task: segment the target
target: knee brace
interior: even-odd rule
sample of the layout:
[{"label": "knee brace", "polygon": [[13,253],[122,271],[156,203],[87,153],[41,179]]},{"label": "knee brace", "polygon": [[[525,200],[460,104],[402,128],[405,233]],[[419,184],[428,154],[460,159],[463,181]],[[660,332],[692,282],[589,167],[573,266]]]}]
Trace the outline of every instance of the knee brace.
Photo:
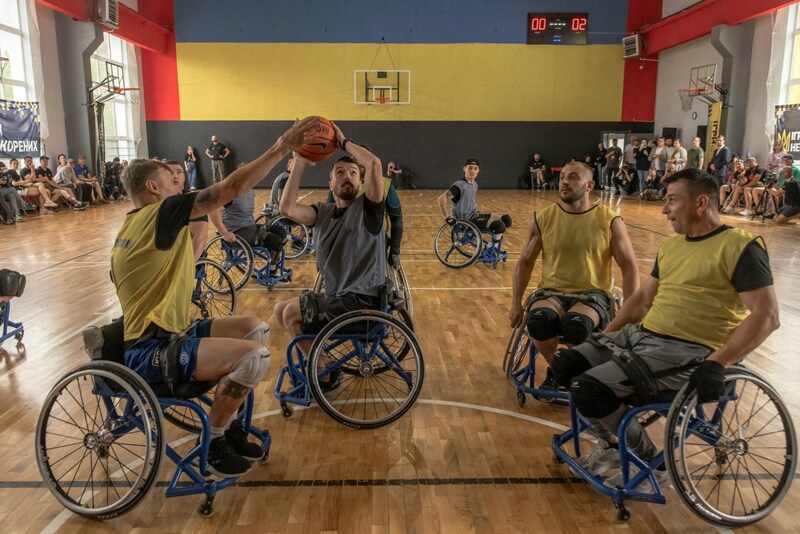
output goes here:
[{"label": "knee brace", "polygon": [[545,341],[558,336],[559,332],[560,318],[557,312],[549,308],[535,308],[530,311],[527,320],[527,326],[529,334],[534,340],[541,341]]},{"label": "knee brace", "polygon": [[506,228],[508,228],[512,227],[512,219],[510,215],[506,214],[504,214],[501,218],[500,220],[505,224]]},{"label": "knee brace", "polygon": [[570,385],[570,392],[574,403],[579,412],[586,417],[595,418],[601,418],[609,415],[618,409],[621,404],[620,400],[609,387],[593,377],[584,373],[573,379]]},{"label": "knee brace", "polygon": [[561,331],[565,341],[569,345],[576,345],[585,341],[590,337],[595,325],[591,318],[583,314],[575,312],[567,312],[562,318],[560,323]]},{"label": "knee brace", "polygon": [[554,358],[551,363],[551,369],[554,377],[559,386],[569,388],[571,383],[574,378],[581,375],[592,367],[581,353],[573,349],[560,349],[555,352]]},{"label": "knee brace", "polygon": [[250,388],[258,384],[265,374],[269,366],[270,360],[270,352],[264,347],[259,347],[248,352],[237,361],[228,375],[228,379],[237,384]]},{"label": "knee brace", "polygon": [[242,339],[251,340],[259,342],[261,345],[266,346],[268,345],[270,333],[270,326],[263,322],[263,321],[255,327],[250,331],[242,337]]},{"label": "knee brace", "polygon": [[278,236],[282,241],[288,236],[286,229],[283,225],[279,224],[274,224],[267,227],[267,231]]},{"label": "knee brace", "polygon": [[488,228],[493,234],[500,234],[504,233],[506,229],[506,225],[500,220],[496,220],[491,223]]}]

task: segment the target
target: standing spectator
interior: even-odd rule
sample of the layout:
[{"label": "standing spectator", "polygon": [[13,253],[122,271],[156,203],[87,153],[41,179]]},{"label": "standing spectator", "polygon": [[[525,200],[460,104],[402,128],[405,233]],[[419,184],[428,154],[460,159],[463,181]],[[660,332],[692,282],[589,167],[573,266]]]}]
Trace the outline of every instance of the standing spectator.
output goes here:
[{"label": "standing spectator", "polygon": [[687,152],[687,158],[685,168],[693,168],[702,169],[704,162],[704,151],[701,146],[701,137],[694,137],[692,141],[692,147]]},{"label": "standing spectator", "polygon": [[211,135],[211,143],[205,151],[206,155],[211,159],[212,173],[212,183],[217,183],[225,178],[225,165],[224,161],[230,153],[229,149],[223,144],[219,142],[216,135]]},{"label": "standing spectator", "polygon": [[545,186],[547,181],[545,177],[547,170],[546,163],[541,159],[541,155],[539,153],[535,153],[529,164],[529,168],[531,179],[531,189],[537,188],[541,189]]},{"label": "standing spectator", "polygon": [[604,178],[606,186],[610,188],[612,185],[612,178],[619,168],[622,157],[622,150],[617,146],[618,142],[615,138],[611,140],[611,146],[607,149],[605,157],[606,164],[604,170]]},{"label": "standing spectator", "polygon": [[779,175],[784,167],[783,159],[785,155],[783,143],[782,139],[776,139],[773,145],[773,150],[767,155],[767,165],[766,167],[769,172]]},{"label": "standing spectator", "polygon": [[687,161],[688,155],[686,149],[682,147],[682,143],[679,138],[674,140],[673,147],[673,151],[671,157],[675,164],[676,172],[682,170],[685,166]]},{"label": "standing spectator", "polygon": [[624,155],[623,162],[627,164],[630,169],[635,169],[636,163],[635,155],[638,148],[638,136],[631,136],[628,143],[624,149]]},{"label": "standing spectator", "polygon": [[597,182],[600,190],[604,190],[603,181],[603,169],[605,166],[606,148],[602,142],[598,143],[597,147],[594,153],[594,163],[593,165],[596,171]]},{"label": "standing spectator", "polygon": [[[675,149],[674,146],[674,140],[671,138],[665,138],[665,147],[666,161],[668,162],[672,157],[672,155]],[[664,168],[666,174],[666,164]]]},{"label": "standing spectator", "polygon": [[193,191],[197,189],[197,167],[196,165],[197,159],[195,151],[192,146],[188,146],[184,159],[184,164],[186,172],[187,181],[189,186],[189,191]]},{"label": "standing spectator", "polygon": [[656,171],[656,175],[659,179],[664,174],[667,161],[667,150],[665,145],[665,141],[663,137],[657,137],[656,146],[651,151],[650,157],[651,165],[651,169]]},{"label": "standing spectator", "polygon": [[651,164],[650,159],[651,147],[646,139],[642,139],[635,153],[635,159],[636,163],[635,167],[638,177],[638,189],[641,194],[646,188],[646,180]]},{"label": "standing spectator", "polygon": [[723,135],[719,135],[716,140],[716,148],[709,164],[709,170],[717,181],[720,186],[724,183],[727,171],[726,168],[732,161],[732,154],[730,149],[725,144],[725,138]]},{"label": "standing spectator", "polygon": [[396,175],[397,179],[397,184],[396,189],[416,189],[416,186],[412,183],[413,173],[407,168],[403,168],[404,166],[396,162],[389,162],[387,165],[387,178],[393,179]]}]

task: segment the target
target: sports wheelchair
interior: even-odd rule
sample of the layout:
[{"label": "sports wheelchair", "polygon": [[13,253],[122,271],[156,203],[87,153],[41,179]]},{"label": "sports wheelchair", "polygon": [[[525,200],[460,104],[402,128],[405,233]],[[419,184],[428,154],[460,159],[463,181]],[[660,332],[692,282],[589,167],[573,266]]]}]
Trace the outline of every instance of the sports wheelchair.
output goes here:
[{"label": "sports wheelchair", "polygon": [[[284,417],[291,418],[293,411],[289,404],[309,406],[314,400],[324,412],[340,423],[358,429],[377,428],[397,420],[412,407],[420,393],[424,377],[424,363],[422,350],[414,334],[410,316],[404,308],[395,308],[390,301],[390,290],[384,289],[382,311],[368,310],[348,312],[334,319],[317,334],[301,334],[292,339],[286,350],[287,365],[281,369],[274,392],[279,401]],[[297,344],[302,341],[311,341],[312,345],[308,355],[303,354]],[[333,382],[339,382],[335,387],[325,387]],[[283,391],[285,382],[288,388]]]},{"label": "sports wheelchair", "polygon": [[[387,283],[391,289],[390,298],[391,302],[390,313],[399,317],[407,325],[413,330],[413,326],[411,322],[413,315],[413,307],[409,283],[402,265],[394,267],[387,264],[386,275]],[[324,292],[324,278],[321,272],[317,272],[312,290],[315,294]],[[403,310],[407,313],[404,314],[399,310]]]},{"label": "sports wheelchair", "polygon": [[303,224],[297,223],[286,217],[280,215],[276,209],[265,203],[262,211],[256,219],[256,225],[263,224],[267,225],[278,224],[282,226],[286,231],[287,239],[284,246],[284,251],[285,259],[290,260],[296,259],[306,253],[313,254],[315,249],[312,230],[307,226]]},{"label": "sports wheelchair", "polygon": [[[35,437],[37,463],[45,484],[61,504],[74,513],[96,519],[109,519],[128,512],[140,502],[155,483],[165,454],[177,466],[166,488],[166,497],[202,494],[206,497],[196,509],[199,514],[207,516],[213,512],[213,503],[217,492],[236,483],[236,478],[213,479],[207,469],[210,429],[208,416],[201,403],[204,393],[214,386],[214,382],[185,383],[176,385],[173,392],[164,384],[149,385],[137,374],[123,365],[122,321],[103,327],[103,339],[91,349],[87,346],[93,361],[69,371],[60,378],[48,394],[38,420]],[[178,408],[191,414],[202,434],[196,438],[183,439],[168,445],[163,411]],[[258,440],[262,449],[268,454],[271,443],[270,432],[252,427],[253,394],[252,389],[238,415],[243,428]]]},{"label": "sports wheelchair", "polygon": [[479,229],[473,222],[466,220],[457,220],[452,226],[446,222],[438,231],[434,240],[434,249],[436,256],[445,266],[455,269],[460,269],[470,266],[479,259],[483,263],[491,265],[496,270],[498,262],[507,262],[508,251],[502,250],[502,235],[498,238],[488,229]]},{"label": "sports wheelchair", "polygon": [[193,306],[190,307],[190,317],[192,321],[203,319],[217,318],[234,315],[236,308],[237,300],[236,289],[233,281],[224,268],[219,264],[206,258],[201,258],[196,262],[195,283],[191,299]]},{"label": "sports wheelchair", "polygon": [[[506,346],[503,362],[503,370],[516,389],[516,395],[519,406],[525,406],[527,395],[531,395],[536,400],[567,406],[570,395],[564,391],[542,389],[536,386],[536,365],[538,353],[528,333],[525,320],[522,324],[513,329]],[[548,290],[538,290],[531,293],[524,304],[525,318],[536,300],[553,296],[567,296],[576,298],[582,302],[588,301],[591,297],[573,294],[560,293]],[[612,294],[612,306],[609,312],[608,323],[614,318],[616,311],[621,307],[623,300],[614,288]]]},{"label": "sports wheelchair", "polygon": [[241,289],[251,277],[259,284],[270,290],[278,283],[282,281],[291,281],[293,270],[285,268],[285,250],[282,250],[276,259],[272,259],[272,253],[265,247],[251,245],[241,237],[237,235],[234,243],[227,243],[219,234],[209,241],[204,250],[203,255],[219,263],[231,277],[237,290]]},{"label": "sports wheelchair", "polygon": [[0,345],[9,338],[14,337],[19,345],[24,337],[24,326],[20,323],[15,322],[10,319],[11,307],[11,299],[22,296],[26,285],[26,277],[18,272],[3,268],[0,272]]},{"label": "sports wheelchair", "polygon": [[[678,392],[660,392],[656,403],[631,406],[620,423],[617,434],[620,454],[621,482],[615,486],[602,476],[594,475],[575,461],[581,454],[581,436],[590,426],[570,402],[571,430],[553,436],[552,447],[556,463],[566,463],[571,471],[597,490],[612,498],[619,521],[626,521],[631,517],[624,500],[639,500],[662,504],[667,501],[661,489],[666,477],[657,477],[657,468],[665,466],[670,480],[679,496],[698,517],[719,527],[738,527],[755,523],[770,514],[788,492],[795,475],[797,460],[797,437],[788,409],[774,388],[755,373],[741,366],[726,369],[725,393],[718,401],[704,404],[697,404],[696,391],[687,384]],[[649,412],[663,418],[663,450],[648,462],[627,448],[626,431],[631,422]],[[570,456],[566,449],[569,443],[573,444],[575,457]]]}]

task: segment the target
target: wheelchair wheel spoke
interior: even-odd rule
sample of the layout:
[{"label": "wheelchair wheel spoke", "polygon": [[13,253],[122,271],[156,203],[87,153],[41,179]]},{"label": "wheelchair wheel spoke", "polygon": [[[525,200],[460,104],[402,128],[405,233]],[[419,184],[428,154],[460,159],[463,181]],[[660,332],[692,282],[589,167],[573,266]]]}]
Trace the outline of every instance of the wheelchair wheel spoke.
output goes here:
[{"label": "wheelchair wheel spoke", "polygon": [[[77,428],[86,433],[88,433],[91,431],[89,429],[81,426],[68,412],[65,407],[61,404],[60,400],[56,400],[58,405],[69,419],[72,424]],[[53,417],[57,420],[66,424],[71,424],[64,420]]]},{"label": "wheelchair wheel spoke", "polygon": [[[751,475],[750,479],[756,483],[751,485],[753,492],[753,497],[759,509],[762,507],[761,501],[759,498],[758,492],[756,490],[756,484],[768,495],[770,494],[770,491],[766,488],[764,486],[758,478]],[[742,461],[748,473],[751,473],[747,459],[743,457]]]}]

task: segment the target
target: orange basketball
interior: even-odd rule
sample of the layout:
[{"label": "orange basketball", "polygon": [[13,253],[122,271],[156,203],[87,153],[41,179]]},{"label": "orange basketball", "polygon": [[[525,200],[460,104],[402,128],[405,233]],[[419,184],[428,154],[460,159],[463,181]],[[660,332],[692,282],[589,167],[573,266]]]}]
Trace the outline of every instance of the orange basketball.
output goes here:
[{"label": "orange basketball", "polygon": [[301,156],[311,161],[321,161],[330,156],[337,147],[337,141],[336,132],[331,122],[324,118],[319,117],[319,130],[316,141],[301,146],[295,151]]}]

